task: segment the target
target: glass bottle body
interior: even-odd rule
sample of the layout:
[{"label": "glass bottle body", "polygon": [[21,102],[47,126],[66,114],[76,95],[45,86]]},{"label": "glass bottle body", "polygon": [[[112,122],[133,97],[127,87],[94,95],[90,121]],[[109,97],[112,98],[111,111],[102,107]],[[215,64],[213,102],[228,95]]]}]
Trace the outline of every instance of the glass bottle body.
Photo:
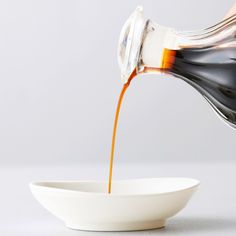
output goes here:
[{"label": "glass bottle body", "polygon": [[[213,29],[193,33],[177,32],[167,28],[168,33],[164,37],[162,48],[158,44],[158,49],[151,45],[155,42],[150,43],[151,39],[144,40],[138,69],[140,73],[163,73],[170,74],[185,81],[199,91],[210,104],[221,118],[234,128],[236,128],[236,26],[234,18],[232,19],[221,23]],[[149,57],[151,51],[161,54],[154,59]],[[150,28],[155,32],[159,26],[151,24]]]}]

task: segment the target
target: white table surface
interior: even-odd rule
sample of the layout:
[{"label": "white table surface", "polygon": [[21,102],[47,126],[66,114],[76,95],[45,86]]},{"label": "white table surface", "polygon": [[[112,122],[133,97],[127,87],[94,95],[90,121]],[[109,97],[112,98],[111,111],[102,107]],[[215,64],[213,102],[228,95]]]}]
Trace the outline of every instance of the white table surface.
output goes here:
[{"label": "white table surface", "polygon": [[28,187],[29,181],[42,180],[65,180],[88,179],[106,179],[108,174],[108,165],[96,163],[92,164],[78,164],[63,166],[41,166],[1,167],[0,172],[0,182],[1,186],[0,199],[0,236],[7,236],[19,235],[26,236],[55,236],[94,235],[166,235],[189,235],[212,235],[217,236],[219,235],[236,236],[236,162],[196,162],[186,163],[179,162],[173,163],[160,163],[137,163],[127,164],[115,163],[114,172],[114,179],[119,179],[143,177],[156,177],[165,176],[192,177],[201,180],[201,185],[198,191],[184,210],[167,222],[167,226],[163,229],[143,231],[114,233],[110,232],[86,232],[67,229],[61,221],[57,219],[48,212],[33,198]]}]

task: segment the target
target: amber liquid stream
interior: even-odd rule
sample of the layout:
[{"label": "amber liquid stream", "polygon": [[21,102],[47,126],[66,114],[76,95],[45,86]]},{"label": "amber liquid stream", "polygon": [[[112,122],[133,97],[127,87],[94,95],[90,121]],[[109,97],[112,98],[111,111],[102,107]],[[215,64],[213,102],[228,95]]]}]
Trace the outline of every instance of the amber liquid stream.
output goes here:
[{"label": "amber liquid stream", "polygon": [[134,70],[132,74],[130,76],[127,82],[127,83],[124,84],[120,93],[117,106],[116,109],[115,118],[113,128],[112,141],[110,155],[109,175],[108,188],[108,192],[110,195],[111,191],[112,180],[113,168],[114,152],[115,150],[116,134],[118,122],[120,109],[122,104],[123,98],[127,89],[129,86],[131,81],[136,75],[136,70]]},{"label": "amber liquid stream", "polygon": [[[113,167],[114,153],[115,149],[116,135],[117,128],[119,116],[120,109],[122,104],[125,93],[130,84],[131,80],[137,75],[136,70],[135,68],[134,70],[127,81],[128,82],[124,84],[119,96],[118,103],[116,109],[115,118],[113,128],[112,141],[110,155],[109,175],[108,188],[108,192],[110,195],[111,191],[112,183]],[[165,49],[163,56],[161,68],[158,68],[144,67],[143,71],[138,73],[146,73],[159,72],[163,71],[164,72],[170,69],[172,66],[175,56],[175,51],[171,50]]]}]

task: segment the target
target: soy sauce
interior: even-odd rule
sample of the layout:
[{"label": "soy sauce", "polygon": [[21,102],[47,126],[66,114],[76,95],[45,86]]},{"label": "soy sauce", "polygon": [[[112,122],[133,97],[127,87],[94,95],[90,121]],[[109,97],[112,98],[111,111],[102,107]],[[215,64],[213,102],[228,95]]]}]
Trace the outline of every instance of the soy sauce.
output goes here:
[{"label": "soy sauce", "polygon": [[[164,50],[161,68],[144,67],[142,73],[150,72],[161,72],[173,75],[185,81],[198,90],[207,100],[221,117],[232,126],[236,129],[236,47],[228,47],[210,46],[212,47],[198,48],[183,48],[179,50],[172,50],[166,49]],[[127,83],[123,85],[117,105],[113,129],[112,142],[110,156],[110,163],[108,187],[108,193],[112,193],[111,192],[113,165],[117,126],[118,122],[119,114],[123,99],[125,93],[130,84],[131,80],[136,76],[136,68],[129,78]]]},{"label": "soy sauce", "polygon": [[116,134],[118,122],[120,110],[123,100],[123,98],[127,89],[129,86],[131,81],[136,75],[136,68],[132,73],[128,79],[127,83],[124,84],[120,93],[117,106],[116,109],[115,118],[113,128],[112,141],[110,155],[109,175],[108,186],[108,192],[110,195],[111,191],[112,179],[113,169],[113,165],[115,146],[116,138]]},{"label": "soy sauce", "polygon": [[195,48],[185,48],[175,51],[175,57],[169,71],[176,76],[184,80],[197,89],[208,101],[222,118],[231,123],[232,126],[236,125],[236,47],[223,47],[213,46],[215,47]]}]

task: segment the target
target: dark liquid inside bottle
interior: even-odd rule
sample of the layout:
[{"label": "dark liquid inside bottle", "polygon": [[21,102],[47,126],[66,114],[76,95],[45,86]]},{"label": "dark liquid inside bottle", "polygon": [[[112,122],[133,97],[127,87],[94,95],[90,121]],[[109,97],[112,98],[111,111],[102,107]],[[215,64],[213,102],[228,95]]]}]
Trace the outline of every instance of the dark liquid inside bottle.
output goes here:
[{"label": "dark liquid inside bottle", "polygon": [[232,126],[236,129],[236,47],[219,47],[197,48],[185,48],[175,51],[174,58],[169,59],[172,65],[168,70],[171,74],[184,80],[198,90],[208,101],[219,115]]}]

